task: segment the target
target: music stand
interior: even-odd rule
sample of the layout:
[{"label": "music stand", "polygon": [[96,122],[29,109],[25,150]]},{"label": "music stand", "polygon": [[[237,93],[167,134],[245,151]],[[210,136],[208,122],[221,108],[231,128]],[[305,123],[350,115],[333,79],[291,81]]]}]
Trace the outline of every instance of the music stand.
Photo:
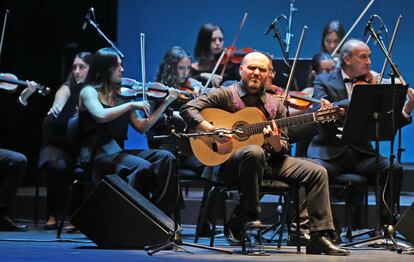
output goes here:
[{"label": "music stand", "polygon": [[[392,235],[394,232],[390,232],[381,233],[380,216],[380,208],[379,203],[380,199],[379,184],[379,141],[393,141],[395,134],[394,126],[396,128],[401,127],[403,117],[401,112],[403,107],[408,86],[399,84],[392,85],[392,84],[366,84],[362,85],[355,85],[353,90],[351,99],[345,121],[342,138],[347,144],[357,144],[360,142],[375,140],[376,170],[376,176],[375,187],[376,199],[377,223],[375,230],[375,237],[359,241],[352,242],[344,245],[345,247],[363,243],[384,238],[390,238],[396,249],[399,249]],[[392,188],[393,186],[393,174],[390,173],[390,194],[393,196]],[[390,171],[391,173],[393,168],[391,160],[390,165]],[[395,123],[391,124],[394,119]],[[393,197],[391,198],[393,203]]]}]

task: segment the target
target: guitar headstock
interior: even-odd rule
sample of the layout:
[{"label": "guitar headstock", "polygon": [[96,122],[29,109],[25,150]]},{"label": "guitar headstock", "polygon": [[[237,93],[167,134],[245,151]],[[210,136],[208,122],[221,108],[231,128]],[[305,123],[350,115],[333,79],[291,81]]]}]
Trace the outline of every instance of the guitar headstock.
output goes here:
[{"label": "guitar headstock", "polygon": [[332,107],[332,108],[320,110],[314,113],[315,121],[318,122],[324,123],[325,122],[335,121],[341,118],[341,112],[342,112],[341,108],[337,107]]}]

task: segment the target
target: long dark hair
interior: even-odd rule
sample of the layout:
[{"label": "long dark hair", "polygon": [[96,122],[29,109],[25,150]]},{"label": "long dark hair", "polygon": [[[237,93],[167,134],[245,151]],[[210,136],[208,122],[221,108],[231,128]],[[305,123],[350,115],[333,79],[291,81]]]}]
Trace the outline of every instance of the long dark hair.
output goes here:
[{"label": "long dark hair", "polygon": [[174,46],[167,51],[163,58],[158,70],[156,80],[157,81],[169,86],[175,87],[181,84],[178,79],[177,70],[177,65],[181,59],[185,58],[189,58],[191,61],[191,58],[187,52],[182,48],[178,46]]},{"label": "long dark hair", "polygon": [[201,27],[199,32],[198,35],[194,53],[195,57],[196,60],[201,64],[207,63],[214,59],[213,55],[211,54],[210,45],[213,32],[217,30],[218,29],[224,34],[223,30],[220,26],[209,23],[206,23]]},{"label": "long dark hair", "polygon": [[[81,53],[77,53],[74,58],[73,61],[77,58],[81,59],[83,62],[90,66],[92,62],[93,58],[93,56],[91,52],[79,52]],[[67,78],[66,82],[65,82],[67,86],[71,87],[77,85],[73,72],[73,70],[71,70]],[[72,63],[73,65],[73,62]]]},{"label": "long dark hair", "polygon": [[118,55],[114,49],[110,48],[102,48],[95,52],[93,56],[93,60],[91,64],[87,75],[85,80],[85,84],[94,85],[98,87],[107,86],[110,82],[113,70],[115,70],[118,65]]},{"label": "long dark hair", "polygon": [[321,46],[321,51],[323,52],[327,52],[327,51],[324,44],[324,40],[327,35],[333,32],[335,32],[340,40],[341,40],[344,38],[345,34],[345,30],[343,26],[338,20],[336,20],[329,22],[324,28],[322,33]]}]

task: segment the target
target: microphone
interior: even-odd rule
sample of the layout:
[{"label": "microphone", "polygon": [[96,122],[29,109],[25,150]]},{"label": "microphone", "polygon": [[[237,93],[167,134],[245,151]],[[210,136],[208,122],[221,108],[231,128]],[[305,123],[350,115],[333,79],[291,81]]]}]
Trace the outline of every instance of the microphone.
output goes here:
[{"label": "microphone", "polygon": [[287,19],[287,17],[283,14],[281,14],[277,16],[274,20],[269,26],[265,32],[264,34],[266,35],[273,29],[275,29],[275,27],[278,22],[281,18]]},{"label": "microphone", "polygon": [[91,14],[94,14],[94,9],[92,6],[88,11],[84,19],[84,21],[81,27],[82,30],[85,30],[88,24],[90,19],[91,19]]},{"label": "microphone", "polygon": [[365,27],[363,36],[366,36],[368,32],[371,27],[371,23],[373,19],[375,16],[375,14],[373,14],[369,19],[369,21],[368,21],[366,26]]},{"label": "microphone", "polygon": [[268,35],[269,32],[273,29],[274,29],[276,22],[277,24],[278,19],[276,17],[272,23],[271,23],[267,29],[264,34],[267,35]]}]

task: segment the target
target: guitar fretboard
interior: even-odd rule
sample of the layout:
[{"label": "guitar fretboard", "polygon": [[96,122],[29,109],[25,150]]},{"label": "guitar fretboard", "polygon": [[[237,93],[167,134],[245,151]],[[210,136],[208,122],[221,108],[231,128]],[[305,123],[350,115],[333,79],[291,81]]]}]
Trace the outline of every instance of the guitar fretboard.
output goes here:
[{"label": "guitar fretboard", "polygon": [[[291,126],[300,125],[310,124],[316,122],[315,113],[308,113],[306,114],[290,117],[278,119],[275,120],[276,124],[278,128],[282,128]],[[243,126],[242,130],[244,134],[248,136],[257,134],[262,133],[264,128],[268,126],[271,126],[271,121],[263,121],[265,122],[261,122],[250,124]]]}]

